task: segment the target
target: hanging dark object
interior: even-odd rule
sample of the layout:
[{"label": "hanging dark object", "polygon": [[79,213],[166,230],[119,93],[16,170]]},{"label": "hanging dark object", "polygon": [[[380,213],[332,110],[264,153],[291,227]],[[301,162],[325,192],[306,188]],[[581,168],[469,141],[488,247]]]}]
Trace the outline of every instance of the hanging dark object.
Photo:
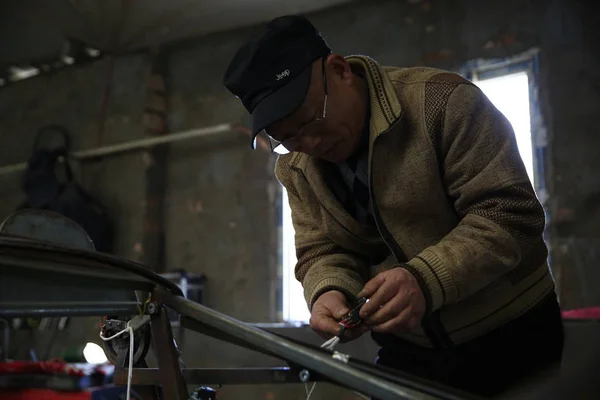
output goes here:
[{"label": "hanging dark object", "polygon": [[68,131],[61,126],[51,125],[43,128],[39,131],[34,143],[32,155],[28,161],[28,166],[24,174],[22,182],[22,189],[26,196],[26,200],[18,209],[30,208],[54,211],[71,219],[80,225],[88,234],[94,243],[96,250],[103,252],[110,252],[113,240],[111,222],[103,206],[80,185],[74,180],[73,173],[69,163],[68,156],[70,145],[70,139]]}]

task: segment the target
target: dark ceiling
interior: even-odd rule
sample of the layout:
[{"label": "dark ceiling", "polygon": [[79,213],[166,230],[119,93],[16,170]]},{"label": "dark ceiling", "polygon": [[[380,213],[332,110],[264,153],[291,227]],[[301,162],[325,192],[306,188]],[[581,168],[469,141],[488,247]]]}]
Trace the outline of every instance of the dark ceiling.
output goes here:
[{"label": "dark ceiling", "polygon": [[347,2],[347,0],[159,0],[5,0],[0,2],[0,33],[3,39],[0,43],[0,69],[9,66],[59,58],[65,50],[67,40],[79,41],[105,52],[116,51],[129,51],[203,35],[214,32],[234,29],[259,23],[283,14],[306,13]]}]

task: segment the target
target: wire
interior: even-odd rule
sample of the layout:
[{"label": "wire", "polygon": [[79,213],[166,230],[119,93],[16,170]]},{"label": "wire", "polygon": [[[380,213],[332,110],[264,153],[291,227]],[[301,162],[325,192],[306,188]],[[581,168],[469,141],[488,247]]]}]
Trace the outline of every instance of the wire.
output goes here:
[{"label": "wire", "polygon": [[[139,304],[137,306],[138,312],[139,310],[140,315],[145,315],[146,313],[147,306],[151,301],[151,297],[147,297],[143,304],[141,308]],[[136,296],[137,298],[137,293]],[[139,297],[138,300],[139,302]]]},{"label": "wire", "polygon": [[[340,338],[339,336],[335,336],[323,343],[320,347],[327,350],[332,351],[335,347],[340,342]],[[316,386],[316,382],[315,381],[309,391],[308,386],[308,385],[309,384],[305,383],[305,389],[307,396],[306,400],[310,400],[310,398]],[[343,331],[339,332],[342,333]]]},{"label": "wire", "polygon": [[307,400],[310,400],[310,398],[316,386],[316,382],[314,382],[310,390],[308,388],[307,384],[305,384],[305,388],[307,393]]},{"label": "wire", "polygon": [[187,369],[188,368],[187,366],[181,357],[180,356],[179,361],[184,367],[185,368]]},{"label": "wire", "polygon": [[335,336],[330,339],[322,344],[321,347],[327,350],[333,350],[336,345],[340,342],[340,337],[336,336]]},{"label": "wire", "polygon": [[120,336],[125,333],[129,333],[130,338],[129,355],[127,387],[126,396],[126,400],[130,400],[131,392],[131,385],[133,369],[134,343],[134,332],[128,321],[126,328],[116,334],[109,337],[104,337],[100,331],[99,337],[104,341],[109,341],[114,339]]}]

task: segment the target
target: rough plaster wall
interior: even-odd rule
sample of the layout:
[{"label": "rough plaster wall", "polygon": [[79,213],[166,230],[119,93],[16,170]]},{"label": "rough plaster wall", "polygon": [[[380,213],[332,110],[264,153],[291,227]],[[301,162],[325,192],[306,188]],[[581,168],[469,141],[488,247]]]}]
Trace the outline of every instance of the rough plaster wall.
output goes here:
[{"label": "rough plaster wall", "polygon": [[551,143],[550,175],[552,214],[553,262],[560,266],[560,277],[562,306],[567,309],[600,305],[600,270],[597,266],[600,261],[600,184],[598,178],[600,159],[597,154],[600,142],[597,114],[600,107],[600,46],[597,41],[600,31],[600,15],[597,2],[589,1],[560,2],[556,0],[549,3],[543,20],[541,61],[543,76],[542,86]]},{"label": "rough plaster wall", "polygon": [[[94,148],[100,143],[107,145],[142,137],[141,120],[144,100],[146,95],[145,78],[148,74],[145,56],[128,56],[117,59],[114,63],[112,77],[109,73],[110,61],[106,59],[79,67],[68,68],[53,75],[29,79],[0,90],[0,164],[4,165],[24,161],[29,157],[35,135],[38,129],[47,124],[61,124],[71,132],[73,149]],[[117,239],[114,253],[135,260],[134,243],[140,239],[142,215],[140,205],[143,199],[143,166],[141,153],[117,156],[91,162],[73,163],[73,167],[81,184],[106,205],[117,225]],[[24,197],[19,188],[21,174],[0,175],[0,218],[4,219]],[[99,123],[107,78],[113,81],[106,104],[106,116],[103,136],[99,137]]]},{"label": "rough plaster wall", "polygon": [[363,54],[370,55],[382,64],[400,66],[425,65],[446,68],[460,67],[465,61],[476,58],[505,56],[519,52],[537,43],[537,26],[536,15],[540,10],[540,1],[511,0],[503,2],[497,1],[480,2],[463,0],[455,1],[434,0],[409,3],[392,1],[358,2],[351,7],[340,7],[328,13],[319,13],[310,18],[322,32],[334,51],[344,54]]},{"label": "rough plaster wall", "polygon": [[[597,84],[598,59],[587,29],[595,24],[589,20],[583,29],[577,21],[594,13],[578,8],[585,2],[512,0],[507,2],[439,1],[409,5],[401,1],[363,2],[311,16],[331,44],[339,53],[366,53],[384,64],[403,65],[424,64],[451,68],[473,58],[510,55],[535,45],[542,45],[542,107],[553,137],[550,183],[559,226],[553,236],[555,265],[564,266],[563,281],[580,282],[573,266],[573,240],[577,241],[587,258],[581,262],[583,277],[592,278],[599,256],[592,252],[598,232],[594,197],[597,186],[593,172],[599,168],[595,151],[598,147],[594,116],[599,104]],[[272,161],[263,152],[249,152],[246,139],[233,136],[227,139],[209,139],[171,145],[170,153],[167,223],[167,251],[168,269],[184,268],[208,274],[207,304],[244,320],[268,320],[272,317],[274,248],[273,230]],[[81,146],[94,146],[94,125],[100,105],[106,60],[80,70],[71,68],[53,77],[29,80],[0,91],[2,131],[0,138],[1,163],[17,162],[26,157],[32,131],[45,122],[61,122],[84,133]],[[196,40],[174,48],[170,61],[170,130],[175,131],[225,122],[244,122],[244,110],[220,85],[222,71],[239,44],[256,29],[248,29]],[[140,195],[143,191],[141,155],[134,155],[105,160],[103,174],[87,167],[85,176],[99,177],[95,189],[120,218],[119,254],[136,259],[132,247],[141,235]],[[114,141],[139,135],[141,109],[134,100],[144,98],[144,65],[140,58],[132,56],[118,60],[114,77],[123,99],[114,97],[110,114],[112,131],[122,133]],[[188,367],[272,365],[273,361],[227,347],[223,348],[192,333],[182,345]],[[220,398],[303,398],[303,388],[263,386],[255,388],[227,387]],[[16,204],[16,180],[0,177],[1,212],[7,213]],[[579,287],[574,283],[565,286],[564,304],[579,304]],[[323,390],[320,385],[313,398],[353,396],[347,392]],[[370,358],[373,352],[372,344],[363,341],[354,348]],[[306,339],[316,341],[315,335],[304,330]],[[581,213],[587,203],[592,211]],[[123,123],[127,115],[135,122]],[[24,135],[16,141],[14,132]]]},{"label": "rough plaster wall", "polygon": [[[273,321],[275,317],[275,271],[277,250],[275,232],[275,195],[276,183],[273,172],[273,158],[264,151],[251,151],[249,138],[242,134],[231,133],[209,138],[171,145],[168,168],[167,217],[167,258],[169,268],[183,268],[207,275],[206,296],[207,305],[238,318],[248,321]],[[245,113],[239,102],[225,91],[222,85],[222,74],[236,47],[236,41],[216,37],[214,41],[202,40],[190,48],[173,51],[169,59],[169,125],[172,132],[224,123],[245,123]]]}]

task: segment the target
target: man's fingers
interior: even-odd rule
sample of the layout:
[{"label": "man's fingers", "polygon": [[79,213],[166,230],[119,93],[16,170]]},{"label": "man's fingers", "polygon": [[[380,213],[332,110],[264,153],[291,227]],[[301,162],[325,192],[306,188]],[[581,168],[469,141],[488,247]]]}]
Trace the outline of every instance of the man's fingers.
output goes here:
[{"label": "man's fingers", "polygon": [[370,298],[377,290],[381,286],[385,280],[384,274],[379,274],[374,277],[366,283],[363,289],[359,292],[357,296],[358,298],[365,297]]},{"label": "man's fingers", "polygon": [[376,332],[391,333],[398,332],[404,330],[408,331],[414,327],[414,322],[412,316],[412,311],[410,306],[403,310],[403,311],[393,318],[388,320],[384,323],[372,326],[372,330]]},{"label": "man's fingers", "polygon": [[400,314],[408,305],[408,299],[403,296],[396,295],[396,296],[382,306],[371,315],[367,317],[364,321],[367,325],[379,325],[384,323],[389,320],[394,318]]},{"label": "man's fingers", "polygon": [[329,338],[338,334],[339,330],[339,324],[333,317],[322,314],[317,314],[313,316],[312,315],[309,322],[312,329],[318,332],[322,337]]},{"label": "man's fingers", "polygon": [[333,312],[333,314],[337,320],[341,320],[344,316],[350,312],[350,310],[346,307],[342,307],[344,308],[340,308]]},{"label": "man's fingers", "polygon": [[[338,335],[341,327],[338,321],[348,314],[350,310],[346,302],[346,298],[344,294],[338,291],[330,291],[321,295],[313,305],[311,312],[310,325],[313,330],[325,339],[329,339],[334,336]],[[342,341],[346,342],[355,339],[371,329],[370,327],[360,323],[358,326],[346,330],[343,335]]]},{"label": "man's fingers", "polygon": [[344,316],[350,311],[346,302],[346,298],[344,294],[338,291],[329,291],[320,296],[313,306],[317,314],[323,314],[329,317],[340,319]]},{"label": "man's fingers", "polygon": [[374,295],[385,281],[383,274],[377,275],[366,283],[362,291],[358,293],[357,298],[365,297],[369,299],[367,303],[362,306],[359,314],[361,318],[364,318],[379,308],[381,304],[372,303],[372,298]]},{"label": "man's fingers", "polygon": [[376,312],[397,294],[397,291],[393,285],[388,284],[385,281],[370,298],[368,302],[361,308],[360,315],[362,319],[365,319],[372,315]]}]

